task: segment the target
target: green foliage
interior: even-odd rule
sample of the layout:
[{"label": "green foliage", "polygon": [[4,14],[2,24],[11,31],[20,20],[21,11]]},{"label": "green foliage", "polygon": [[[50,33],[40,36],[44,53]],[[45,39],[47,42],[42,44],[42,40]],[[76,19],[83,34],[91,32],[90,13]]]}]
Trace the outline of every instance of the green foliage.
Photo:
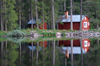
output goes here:
[{"label": "green foliage", "polygon": [[56,33],[54,32],[44,32],[40,34],[44,35],[42,36],[44,37],[48,37],[46,38],[52,37],[50,38],[55,37],[56,37]]},{"label": "green foliage", "polygon": [[0,40],[0,42],[7,40],[7,38],[5,38],[1,37]]},{"label": "green foliage", "polygon": [[25,40],[26,37],[17,37],[19,38],[15,37],[8,37],[7,39],[13,42],[18,44],[24,40]]},{"label": "green foliage", "polygon": [[8,53],[7,54],[7,65],[10,66],[16,66],[15,62],[17,61],[18,57],[17,44],[13,44],[12,42],[8,42],[9,46],[7,48]]},{"label": "green foliage", "polygon": [[[15,10],[15,6],[16,2],[15,0],[7,0],[3,1],[6,3],[2,4],[4,5],[2,6],[6,9],[1,13],[5,13],[3,17],[4,17],[5,20],[3,20],[7,22],[7,28],[8,30],[12,30],[17,27],[17,22],[18,18],[17,14]],[[5,8],[5,7],[6,7],[7,8]]]},{"label": "green foliage", "polygon": [[7,35],[7,33],[3,31],[0,30],[0,35],[2,35],[0,36]]},{"label": "green foliage", "polygon": [[9,33],[8,32],[8,36],[20,37],[24,37],[22,36],[27,35],[25,33],[20,30],[15,30],[13,31]]}]

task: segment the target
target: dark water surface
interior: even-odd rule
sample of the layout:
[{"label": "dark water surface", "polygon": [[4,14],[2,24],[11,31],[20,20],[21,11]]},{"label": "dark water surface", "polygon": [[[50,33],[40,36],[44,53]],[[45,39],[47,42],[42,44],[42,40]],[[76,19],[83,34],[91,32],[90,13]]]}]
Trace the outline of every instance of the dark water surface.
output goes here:
[{"label": "dark water surface", "polygon": [[1,66],[100,66],[100,50],[99,52],[100,48],[99,39],[73,39],[69,40],[58,40],[46,41],[42,41],[28,42],[28,39],[27,42],[20,42],[16,43],[12,41],[7,40],[0,42],[0,62]]}]

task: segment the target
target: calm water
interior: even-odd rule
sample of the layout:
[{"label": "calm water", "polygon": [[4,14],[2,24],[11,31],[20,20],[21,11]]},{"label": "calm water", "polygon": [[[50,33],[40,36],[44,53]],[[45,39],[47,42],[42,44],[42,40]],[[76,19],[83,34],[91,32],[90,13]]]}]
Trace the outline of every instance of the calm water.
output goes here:
[{"label": "calm water", "polygon": [[98,39],[84,39],[62,40],[54,40],[50,41],[52,40],[46,41],[39,41],[42,39],[35,41],[33,41],[29,42],[28,38],[27,41],[22,41],[21,43],[21,39],[19,42],[19,39],[16,39],[12,41],[11,40],[7,40],[0,42],[0,62],[1,66],[100,66],[100,50],[99,52],[100,48],[99,41]]}]

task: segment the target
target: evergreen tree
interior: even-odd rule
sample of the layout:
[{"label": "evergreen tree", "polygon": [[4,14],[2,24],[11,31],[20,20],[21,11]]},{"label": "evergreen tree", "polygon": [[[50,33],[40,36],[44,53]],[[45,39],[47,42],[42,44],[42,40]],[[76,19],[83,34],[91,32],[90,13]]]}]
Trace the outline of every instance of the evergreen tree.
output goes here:
[{"label": "evergreen tree", "polygon": [[6,26],[6,31],[8,27],[8,30],[11,30],[17,27],[17,22],[18,18],[17,14],[15,10],[15,4],[16,4],[15,0],[6,0],[4,1],[6,5],[4,5],[5,9],[5,10],[6,11],[2,12],[6,14],[4,16],[6,20],[5,24]]},{"label": "evergreen tree", "polygon": [[55,15],[54,10],[54,0],[52,0],[52,13],[53,25],[53,30],[55,30],[55,18],[54,13]]},{"label": "evergreen tree", "polygon": [[1,28],[2,32],[4,27],[3,26],[3,17],[2,13],[3,7],[2,2],[3,4],[2,0],[0,0],[0,4],[1,8],[0,10],[1,18]]},{"label": "evergreen tree", "polygon": [[39,29],[39,25],[38,14],[38,5],[37,7],[38,0],[35,0],[36,5],[35,3],[36,15],[36,19],[37,29]]}]

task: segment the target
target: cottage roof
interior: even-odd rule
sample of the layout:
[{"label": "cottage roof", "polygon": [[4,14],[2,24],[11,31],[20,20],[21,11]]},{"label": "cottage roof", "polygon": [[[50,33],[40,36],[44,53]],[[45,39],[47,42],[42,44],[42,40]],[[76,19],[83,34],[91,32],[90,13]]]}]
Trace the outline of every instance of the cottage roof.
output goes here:
[{"label": "cottage roof", "polygon": [[[33,51],[35,51],[36,47],[37,46],[33,46]],[[41,45],[40,47],[39,45],[39,51],[43,50],[42,49]],[[29,49],[32,50],[32,46],[28,46]]]},{"label": "cottage roof", "polygon": [[[60,50],[63,50],[60,52],[65,54],[65,51],[68,50],[69,50],[69,54],[71,54],[71,47],[61,47],[63,48],[56,47]],[[73,54],[81,54],[81,47],[73,47]],[[82,50],[83,54],[87,53],[82,47]]]},{"label": "cottage roof", "polygon": [[[80,22],[80,15],[72,15],[72,23],[73,22]],[[62,16],[60,21],[63,22],[71,22],[71,16],[69,15],[68,14],[68,19],[65,19],[65,15]],[[85,17],[85,15],[82,15],[82,21]]]},{"label": "cottage roof", "polygon": [[[37,20],[33,19],[33,24],[37,24],[36,23],[35,21]],[[32,20],[31,20],[27,23],[30,24],[32,23]],[[41,23],[42,22],[39,18],[39,22]]]}]

